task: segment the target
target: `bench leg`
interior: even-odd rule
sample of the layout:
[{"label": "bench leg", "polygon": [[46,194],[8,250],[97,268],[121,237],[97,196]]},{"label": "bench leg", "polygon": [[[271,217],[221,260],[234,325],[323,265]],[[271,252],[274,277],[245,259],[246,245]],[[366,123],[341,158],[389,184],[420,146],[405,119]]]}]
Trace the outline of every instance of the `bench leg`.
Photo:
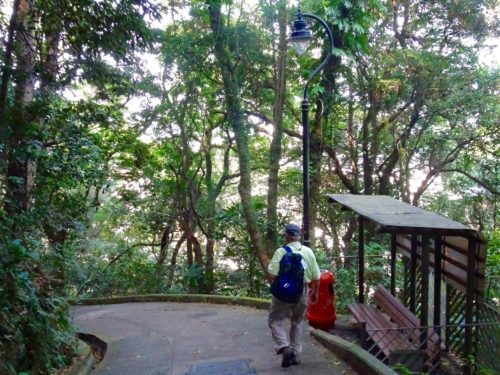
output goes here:
[{"label": "bench leg", "polygon": [[367,349],[368,345],[367,341],[366,322],[362,322],[361,325],[360,337],[361,341],[361,346],[363,349]]}]

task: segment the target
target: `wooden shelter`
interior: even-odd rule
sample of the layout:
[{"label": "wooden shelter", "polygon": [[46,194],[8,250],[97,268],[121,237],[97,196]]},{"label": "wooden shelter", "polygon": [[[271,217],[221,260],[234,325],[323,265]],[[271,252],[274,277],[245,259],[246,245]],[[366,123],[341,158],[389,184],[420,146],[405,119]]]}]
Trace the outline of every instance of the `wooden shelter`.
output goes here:
[{"label": "wooden shelter", "polygon": [[[477,307],[484,299],[484,278],[486,255],[486,241],[478,231],[457,222],[386,196],[350,195],[328,194],[330,202],[340,204],[343,210],[351,211],[358,215],[359,225],[359,267],[358,276],[359,290],[358,299],[361,304],[365,299],[365,239],[364,226],[365,222],[371,222],[377,225],[379,232],[391,234],[390,259],[390,290],[392,295],[396,295],[396,260],[399,253],[405,266],[404,285],[402,296],[403,302],[413,313],[419,317],[421,327],[433,326],[440,337],[445,337],[446,346],[462,352],[464,358],[468,358],[473,347],[473,325],[476,321]],[[447,332],[440,332],[443,325]]]}]

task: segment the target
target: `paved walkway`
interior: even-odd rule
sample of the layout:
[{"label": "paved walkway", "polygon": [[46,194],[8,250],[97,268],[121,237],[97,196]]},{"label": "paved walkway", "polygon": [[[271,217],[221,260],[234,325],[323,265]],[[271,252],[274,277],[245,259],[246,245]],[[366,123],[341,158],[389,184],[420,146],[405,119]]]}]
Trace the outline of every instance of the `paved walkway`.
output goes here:
[{"label": "paved walkway", "polygon": [[281,356],[277,356],[272,349],[272,341],[267,324],[267,312],[251,308],[221,305],[186,303],[129,303],[125,304],[75,307],[73,313],[74,321],[81,331],[94,334],[109,343],[106,357],[97,367],[93,374],[122,375],[240,375],[254,374],[265,375],[287,374],[292,375],[310,375],[357,374],[348,365],[338,359],[318,343],[304,330],[304,352],[301,357],[302,364],[285,369],[281,368]]}]

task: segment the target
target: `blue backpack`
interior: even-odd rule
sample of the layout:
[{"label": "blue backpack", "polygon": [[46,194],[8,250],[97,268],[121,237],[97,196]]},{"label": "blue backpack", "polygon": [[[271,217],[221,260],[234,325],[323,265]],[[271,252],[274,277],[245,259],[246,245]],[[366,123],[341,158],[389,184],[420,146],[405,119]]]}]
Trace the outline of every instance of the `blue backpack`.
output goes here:
[{"label": "blue backpack", "polygon": [[300,299],[303,293],[304,283],[304,267],[302,263],[302,255],[295,253],[293,253],[290,247],[285,245],[283,248],[287,251],[285,253],[280,261],[280,266],[278,275],[272,285],[270,290],[273,296],[283,302],[292,303],[297,303]]}]

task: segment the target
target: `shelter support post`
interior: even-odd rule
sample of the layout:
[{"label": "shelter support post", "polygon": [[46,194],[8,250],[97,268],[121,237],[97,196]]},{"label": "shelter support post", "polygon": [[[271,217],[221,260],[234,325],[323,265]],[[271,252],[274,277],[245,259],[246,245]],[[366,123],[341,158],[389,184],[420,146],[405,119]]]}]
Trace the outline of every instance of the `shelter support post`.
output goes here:
[{"label": "shelter support post", "polygon": [[412,233],[411,238],[411,246],[410,269],[410,311],[415,314],[416,312],[416,279],[417,257],[417,235]]},{"label": "shelter support post", "polygon": [[464,357],[466,361],[465,373],[472,374],[474,370],[472,365],[469,360],[470,357],[473,353],[473,327],[472,327],[474,312],[475,275],[475,264],[477,245],[476,239],[471,237],[468,241],[467,270],[466,300],[465,313],[465,329],[464,352]]},{"label": "shelter support post", "polygon": [[[420,323],[421,327],[425,327],[429,325],[429,268],[429,256],[430,252],[429,250],[430,244],[429,237],[426,235],[422,236],[421,263],[422,264],[421,271],[421,284],[422,288],[421,295]],[[423,328],[421,335],[421,349],[426,351],[427,345],[427,330]]]},{"label": "shelter support post", "polygon": [[396,255],[397,239],[397,235],[393,232],[391,235],[391,258],[390,262],[391,274],[391,286],[390,284],[391,294],[396,297]]},{"label": "shelter support post", "polygon": [[[441,289],[442,267],[442,240],[440,236],[434,237],[434,306],[433,325],[437,326],[441,325]],[[440,335],[440,329],[438,326],[436,332]]]},{"label": "shelter support post", "polygon": [[365,266],[364,251],[364,222],[363,218],[359,215],[359,229],[358,250],[358,254],[359,258],[358,265],[358,280],[359,288],[358,303],[364,303],[364,270]]},{"label": "shelter support post", "polygon": [[[441,289],[442,267],[442,240],[441,236],[436,236],[434,239],[434,299],[434,307],[433,324],[435,327],[435,331],[441,340],[441,327],[440,329],[441,321]],[[435,360],[439,362],[439,357]]]}]

